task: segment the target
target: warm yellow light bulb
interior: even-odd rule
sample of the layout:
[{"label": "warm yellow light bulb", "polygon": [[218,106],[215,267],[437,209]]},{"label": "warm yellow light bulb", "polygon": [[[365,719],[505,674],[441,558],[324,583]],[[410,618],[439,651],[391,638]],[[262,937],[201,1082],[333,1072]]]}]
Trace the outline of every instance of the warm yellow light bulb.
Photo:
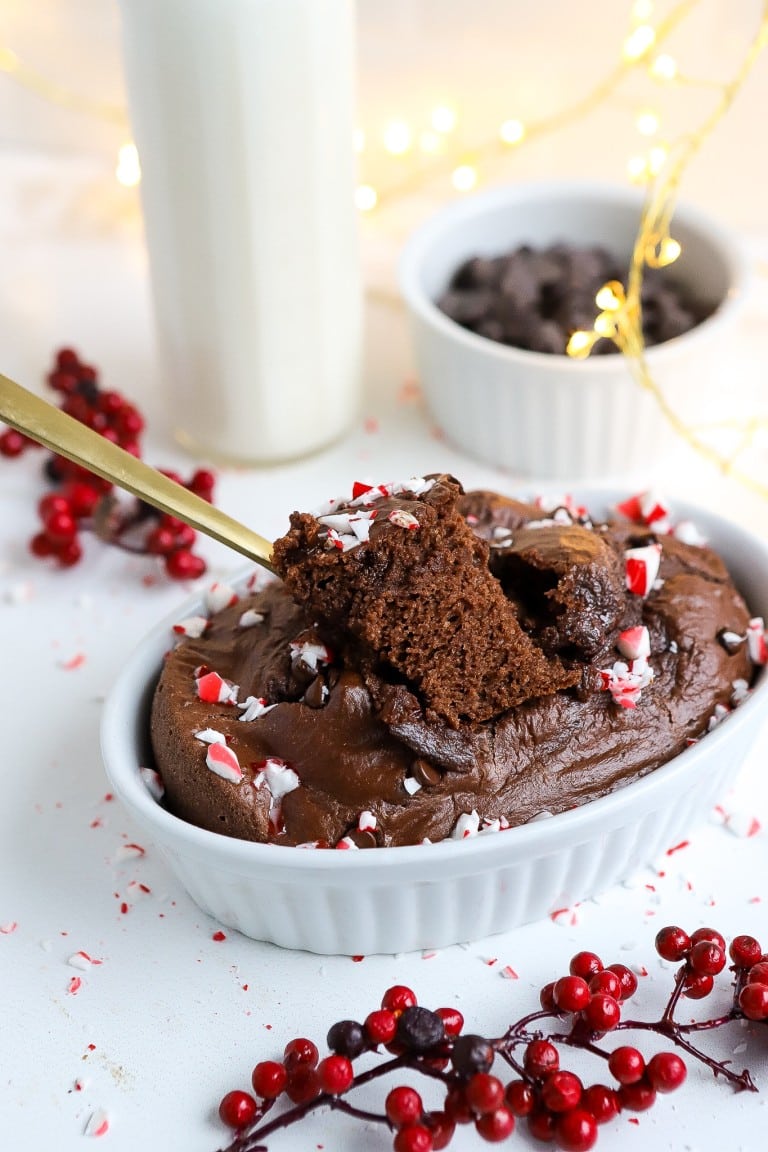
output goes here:
[{"label": "warm yellow light bulb", "polygon": [[451,180],[454,187],[457,191],[469,191],[477,184],[477,172],[474,167],[465,164],[457,167],[452,173]]},{"label": "warm yellow light bulb", "polygon": [[433,109],[431,116],[431,123],[435,131],[442,133],[450,133],[455,128],[457,117],[455,112],[450,106],[438,106]]},{"label": "warm yellow light bulb", "polygon": [[616,333],[616,322],[611,316],[606,313],[601,313],[596,318],[594,324],[594,329],[597,335],[604,338],[613,338]]},{"label": "warm yellow light bulb", "polygon": [[627,162],[627,173],[631,181],[636,183],[641,182],[647,178],[648,168],[646,157],[640,155],[636,155],[629,158]]},{"label": "warm yellow light bulb", "polygon": [[662,145],[656,145],[649,150],[648,159],[648,169],[651,175],[655,176],[659,174],[666,163],[668,156],[668,150],[666,146]]},{"label": "warm yellow light bulb", "polygon": [[435,132],[426,130],[420,133],[419,140],[419,147],[422,152],[429,154],[437,153],[442,148],[442,141],[440,136]]},{"label": "warm yellow light bulb", "polygon": [[651,17],[653,10],[653,0],[636,0],[632,7],[632,18],[635,23],[646,23]]},{"label": "warm yellow light bulb", "polygon": [[525,140],[525,124],[520,120],[505,120],[499,131],[499,135],[505,144],[519,144],[521,140]]},{"label": "warm yellow light bulb", "polygon": [[652,77],[659,80],[670,81],[674,79],[678,73],[677,64],[674,58],[667,54],[659,54],[652,62],[650,66],[649,71]]},{"label": "warm yellow light bulb", "polygon": [[378,201],[378,197],[375,188],[369,185],[359,185],[355,192],[355,206],[362,212],[367,212],[372,210],[376,205]]},{"label": "warm yellow light bulb", "polygon": [[666,236],[660,243],[657,256],[657,266],[664,267],[675,262],[681,254],[682,249],[680,243],[670,236]]},{"label": "warm yellow light bulb", "polygon": [[357,153],[361,153],[364,151],[366,142],[366,135],[364,130],[358,127],[353,133],[353,145],[354,149]]},{"label": "warm yellow light bulb", "polygon": [[395,155],[401,155],[408,151],[411,146],[412,137],[411,130],[406,123],[399,121],[393,121],[384,129],[384,146],[387,151]]},{"label": "warm yellow light bulb", "polygon": [[617,282],[612,281],[601,288],[596,295],[595,300],[597,307],[603,312],[617,312],[622,305],[623,289]]},{"label": "warm yellow light bulb", "polygon": [[141,179],[141,171],[138,153],[135,145],[131,141],[119,147],[118,160],[115,172],[118,182],[124,186],[131,187],[138,185]]},{"label": "warm yellow light bulb", "polygon": [[635,122],[637,130],[640,134],[649,137],[655,135],[659,128],[659,116],[652,110],[648,109],[644,109],[637,114]]},{"label": "warm yellow light bulb", "polygon": [[575,358],[586,358],[590,351],[594,342],[595,334],[587,331],[577,330],[570,337],[566,349],[568,355]]},{"label": "warm yellow light bulb", "polygon": [[637,61],[647,54],[655,42],[656,36],[655,31],[650,24],[639,24],[624,41],[623,50],[624,58],[629,61]]}]

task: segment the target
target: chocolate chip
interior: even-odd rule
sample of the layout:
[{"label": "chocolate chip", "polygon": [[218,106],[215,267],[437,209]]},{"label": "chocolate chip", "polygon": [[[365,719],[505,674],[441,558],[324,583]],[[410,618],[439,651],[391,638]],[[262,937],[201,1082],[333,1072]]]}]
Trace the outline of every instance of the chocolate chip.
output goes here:
[{"label": "chocolate chip", "polygon": [[423,758],[418,758],[411,764],[411,775],[418,783],[424,787],[429,787],[438,784],[442,778],[442,774],[437,767],[427,760]]},{"label": "chocolate chip", "polygon": [[328,694],[328,690],[321,676],[316,676],[307,689],[303,697],[303,703],[312,708],[316,709],[322,707],[326,701]]},{"label": "chocolate chip", "polygon": [[361,849],[374,848],[378,847],[376,838],[372,831],[368,829],[362,830],[355,828],[348,833],[349,838],[355,843],[357,847]]}]

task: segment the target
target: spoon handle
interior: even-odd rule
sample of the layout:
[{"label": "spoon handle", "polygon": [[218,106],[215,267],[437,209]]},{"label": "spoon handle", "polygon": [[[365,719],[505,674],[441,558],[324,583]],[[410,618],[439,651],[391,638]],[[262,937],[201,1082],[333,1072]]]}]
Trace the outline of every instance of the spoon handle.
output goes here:
[{"label": "spoon handle", "polygon": [[271,570],[272,545],[269,541],[81,423],[0,373],[0,419],[30,438],[154,506]]}]

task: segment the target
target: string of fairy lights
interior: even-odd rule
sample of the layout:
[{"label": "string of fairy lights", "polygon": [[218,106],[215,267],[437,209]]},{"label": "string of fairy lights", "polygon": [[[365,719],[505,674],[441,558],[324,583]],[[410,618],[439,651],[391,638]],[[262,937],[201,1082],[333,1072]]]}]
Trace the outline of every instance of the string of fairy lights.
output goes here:
[{"label": "string of fairy lights", "polygon": [[[526,119],[509,114],[487,138],[468,145],[459,137],[460,115],[449,101],[432,107],[420,125],[393,118],[376,134],[357,129],[353,142],[363,174],[368,161],[390,158],[391,177],[380,183],[361,181],[355,190],[355,204],[364,215],[429,188],[456,194],[468,194],[500,163],[531,142],[580,122],[615,101],[618,90],[632,75],[646,79],[652,96],[634,110],[634,128],[639,139],[626,161],[626,179],[647,189],[646,199],[639,225],[625,289],[619,282],[605,285],[595,297],[599,311],[592,330],[573,333],[567,353],[576,358],[587,357],[598,338],[611,338],[627,359],[638,385],[651,393],[673,428],[697,453],[768,500],[768,486],[737,467],[737,457],[749,446],[758,430],[768,428],[768,419],[754,417],[738,428],[737,446],[730,455],[721,452],[677,415],[648,369],[643,339],[640,297],[644,268],[673,264],[682,249],[669,231],[681,181],[689,165],[730,108],[768,41],[768,0],[762,0],[758,24],[731,78],[722,81],[688,76],[668,47],[671,35],[685,25],[704,0],[679,0],[663,15],[657,17],[653,0],[632,0],[628,27],[612,66],[587,92],[544,117]],[[83,95],[56,83],[20,59],[10,48],[0,45],[0,72],[51,104],[113,124],[125,130],[126,141],[119,146],[115,175],[121,185],[134,188],[141,180],[138,151],[128,137],[129,123],[126,108]],[[665,114],[673,89],[701,88],[703,105],[708,94],[714,102],[699,122],[670,140],[665,133]]]}]

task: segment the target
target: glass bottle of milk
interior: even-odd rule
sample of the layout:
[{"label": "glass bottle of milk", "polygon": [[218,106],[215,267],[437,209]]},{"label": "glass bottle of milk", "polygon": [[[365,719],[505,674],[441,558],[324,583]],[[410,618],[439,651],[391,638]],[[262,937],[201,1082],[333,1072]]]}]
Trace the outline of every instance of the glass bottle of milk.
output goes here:
[{"label": "glass bottle of milk", "polygon": [[342,434],[356,415],[359,383],[362,299],[354,199],[355,0],[120,0],[129,106],[142,169],[141,191],[162,374],[170,405],[170,420],[179,440],[201,456],[256,464],[295,458],[321,448]]}]

